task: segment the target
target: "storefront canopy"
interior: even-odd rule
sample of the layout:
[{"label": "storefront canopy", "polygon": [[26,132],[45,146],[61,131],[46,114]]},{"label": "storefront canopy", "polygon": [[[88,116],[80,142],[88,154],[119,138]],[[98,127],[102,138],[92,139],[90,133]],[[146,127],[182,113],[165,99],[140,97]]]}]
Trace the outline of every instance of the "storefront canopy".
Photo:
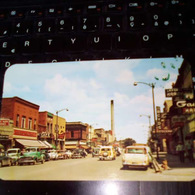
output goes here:
[{"label": "storefront canopy", "polygon": [[44,148],[48,148],[50,147],[41,141],[37,140],[32,140],[20,139],[16,139],[16,141],[26,147],[35,147]]}]

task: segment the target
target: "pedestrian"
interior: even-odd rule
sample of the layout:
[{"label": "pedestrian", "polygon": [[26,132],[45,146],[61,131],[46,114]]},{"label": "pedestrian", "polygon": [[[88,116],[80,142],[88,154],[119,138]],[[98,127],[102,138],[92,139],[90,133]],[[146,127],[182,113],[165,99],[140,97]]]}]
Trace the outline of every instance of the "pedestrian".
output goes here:
[{"label": "pedestrian", "polygon": [[186,145],[186,149],[188,157],[190,162],[193,162],[194,161],[193,156],[193,146],[191,142],[191,140],[187,140]]},{"label": "pedestrian", "polygon": [[185,151],[184,146],[181,141],[179,141],[177,147],[176,145],[176,150],[178,153],[179,154],[179,158],[180,162],[184,163],[185,159],[184,155]]}]

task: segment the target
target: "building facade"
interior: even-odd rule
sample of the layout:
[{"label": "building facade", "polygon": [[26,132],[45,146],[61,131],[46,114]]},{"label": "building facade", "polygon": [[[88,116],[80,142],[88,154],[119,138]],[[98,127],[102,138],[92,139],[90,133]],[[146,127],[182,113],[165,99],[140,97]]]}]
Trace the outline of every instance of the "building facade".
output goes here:
[{"label": "building facade", "polygon": [[[5,149],[15,146],[18,144],[20,139],[35,140],[37,140],[38,121],[39,117],[39,105],[30,102],[25,100],[18,97],[13,97],[9,98],[3,98],[2,101],[1,121],[3,117],[9,124],[5,126],[6,123],[4,121],[4,127],[1,122],[1,133],[3,130],[8,133],[7,140],[1,140],[2,145],[4,145]],[[5,129],[9,127],[10,128],[9,132]],[[6,133],[3,134],[6,135]]]},{"label": "building facade", "polygon": [[88,148],[87,144],[87,140],[89,129],[89,125],[85,123],[79,122],[67,122],[66,125],[66,134],[65,132],[66,138],[66,142],[65,147],[66,149],[83,148],[87,149]]}]

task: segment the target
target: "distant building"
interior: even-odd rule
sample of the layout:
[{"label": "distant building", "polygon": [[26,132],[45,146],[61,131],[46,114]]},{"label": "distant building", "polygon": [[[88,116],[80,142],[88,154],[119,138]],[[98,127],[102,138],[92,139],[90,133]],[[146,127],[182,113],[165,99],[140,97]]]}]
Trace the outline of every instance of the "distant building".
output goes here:
[{"label": "distant building", "polygon": [[89,125],[85,123],[83,123],[79,121],[80,122],[67,122],[66,125],[66,134],[65,132],[66,137],[65,148],[68,149],[83,148],[87,149],[88,148],[87,144],[87,140],[89,129]]}]

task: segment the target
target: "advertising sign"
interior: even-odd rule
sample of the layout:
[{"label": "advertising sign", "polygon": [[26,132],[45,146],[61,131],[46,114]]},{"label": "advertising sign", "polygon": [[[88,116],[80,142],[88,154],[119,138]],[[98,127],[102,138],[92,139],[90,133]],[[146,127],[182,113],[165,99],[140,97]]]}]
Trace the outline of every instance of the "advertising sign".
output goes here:
[{"label": "advertising sign", "polygon": [[162,128],[161,118],[161,114],[160,107],[158,106],[156,106],[157,118],[157,129],[161,130]]},{"label": "advertising sign", "polygon": [[186,94],[184,93],[192,93],[192,89],[190,88],[180,88],[182,89],[178,88],[173,88],[171,89],[165,89],[165,96],[168,97],[182,97]]},{"label": "advertising sign", "polygon": [[9,124],[9,119],[0,119],[0,126],[9,126],[10,122]]},{"label": "advertising sign", "polygon": [[22,129],[14,129],[13,137],[16,138],[20,138],[33,139],[37,139],[37,132],[35,131],[26,130]]}]

